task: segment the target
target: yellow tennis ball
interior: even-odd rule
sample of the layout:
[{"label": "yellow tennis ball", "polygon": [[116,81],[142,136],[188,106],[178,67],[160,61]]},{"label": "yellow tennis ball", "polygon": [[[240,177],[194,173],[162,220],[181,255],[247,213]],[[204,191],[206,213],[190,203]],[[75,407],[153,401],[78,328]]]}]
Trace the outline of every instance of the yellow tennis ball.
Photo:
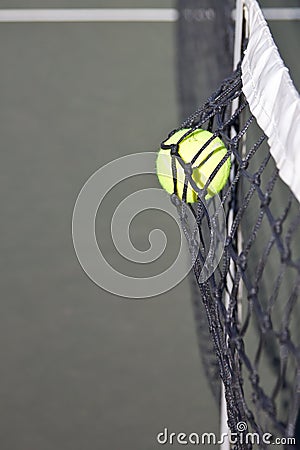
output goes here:
[{"label": "yellow tennis ball", "polygon": [[[215,137],[203,151],[201,151],[197,159],[192,165],[192,177],[198,187],[202,189],[211,174],[226,154],[227,150],[221,138]],[[197,129],[190,134],[179,143],[178,148],[178,152],[185,163],[190,163],[194,157],[208,140],[213,136],[209,131],[201,129]],[[161,185],[168,193],[172,194],[174,190],[172,166],[172,159],[170,149],[164,149],[160,148],[156,162],[156,169],[158,178]],[[217,172],[209,185],[208,184],[206,199],[211,198],[224,187],[228,179],[231,165],[229,157],[223,164]],[[184,186],[185,176],[184,170],[176,158],[177,180],[177,194],[182,200]],[[181,129],[173,134],[169,139],[164,142],[165,145],[177,144],[181,137],[189,131],[189,129]],[[197,201],[197,194],[188,182],[186,202],[193,203]]]}]

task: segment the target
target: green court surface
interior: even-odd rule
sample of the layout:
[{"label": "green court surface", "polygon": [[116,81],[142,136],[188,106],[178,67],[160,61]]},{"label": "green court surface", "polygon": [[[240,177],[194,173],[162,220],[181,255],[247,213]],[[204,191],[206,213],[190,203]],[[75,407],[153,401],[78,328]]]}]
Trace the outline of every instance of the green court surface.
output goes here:
[{"label": "green court surface", "polygon": [[[160,447],[156,442],[156,435],[165,427],[174,432],[218,432],[218,411],[204,375],[198,353],[188,278],[169,292],[149,300],[132,300],[119,298],[100,289],[85,275],[78,262],[72,245],[71,222],[73,207],[81,187],[94,171],[118,157],[137,152],[155,151],[171,129],[178,125],[175,67],[174,23],[139,23],[39,24],[0,23],[1,93],[0,117],[1,145],[1,284],[0,347],[1,361],[0,384],[0,450],[149,450]],[[299,89],[300,85],[300,66],[297,62],[300,22],[273,22],[271,26],[280,50]],[[117,7],[160,7],[162,2],[113,1],[109,5],[102,1],[30,1],[0,1],[0,8]],[[150,177],[144,180],[136,179],[124,187],[115,187],[97,217],[98,237],[100,241],[118,202],[138,186],[159,185]],[[149,223],[155,227],[165,218],[148,213],[137,220],[135,243],[142,250],[147,244]],[[113,243],[103,238],[106,256],[121,270],[134,271],[113,249]],[[171,223],[168,239],[176,245],[177,234]],[[165,1],[163,7],[173,7],[175,2]],[[278,2],[264,2],[268,6],[279,6]],[[178,444],[163,448],[182,448]],[[289,2],[290,7],[300,3]]]}]

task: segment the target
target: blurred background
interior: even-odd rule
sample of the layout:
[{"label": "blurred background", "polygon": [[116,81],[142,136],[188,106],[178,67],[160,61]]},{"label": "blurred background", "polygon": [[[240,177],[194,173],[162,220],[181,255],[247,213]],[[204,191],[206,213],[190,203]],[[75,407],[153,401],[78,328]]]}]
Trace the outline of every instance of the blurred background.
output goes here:
[{"label": "blurred background", "polygon": [[[0,348],[1,360],[0,383],[0,445],[2,450],[89,450],[102,449],[145,450],[157,448],[156,435],[166,427],[173,432],[218,432],[219,410],[208,387],[200,361],[190,298],[190,283],[188,277],[169,292],[148,300],[133,300],[117,297],[102,290],[89,279],[79,265],[72,245],[71,222],[73,207],[80,189],[95,170],[118,157],[142,151],[156,151],[169,132],[179,124],[183,111],[178,90],[178,37],[176,23],[129,23],[0,23],[1,147],[1,283]],[[0,8],[149,8],[162,7],[159,1],[112,0],[108,1],[76,0],[0,0]],[[300,86],[300,67],[297,60],[300,22],[273,21],[269,25],[298,90]],[[137,178],[124,187],[116,187],[97,216],[98,237],[100,245],[112,214],[121,197],[145,185],[158,185],[153,178],[142,180]],[[138,218],[133,240],[139,249],[147,248],[148,231],[162,221],[169,233],[167,238],[176,245],[176,229],[166,218],[147,213]],[[201,62],[197,102],[203,101],[217,85],[205,72],[205,61]],[[127,271],[134,270],[114,251],[112,242],[104,242],[104,251],[112,263]],[[300,1],[264,1],[262,7],[300,6]],[[163,8],[176,7],[176,1],[164,0]],[[202,2],[206,8],[210,2]]]}]

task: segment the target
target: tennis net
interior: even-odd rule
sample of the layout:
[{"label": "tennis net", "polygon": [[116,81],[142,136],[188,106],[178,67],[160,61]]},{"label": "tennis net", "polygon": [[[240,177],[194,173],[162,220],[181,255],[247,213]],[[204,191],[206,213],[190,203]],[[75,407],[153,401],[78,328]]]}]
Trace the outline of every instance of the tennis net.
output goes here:
[{"label": "tennis net", "polygon": [[[242,422],[246,424],[246,430],[255,432],[261,437],[268,432],[286,438],[295,437],[300,401],[300,328],[298,324],[300,317],[299,293],[300,285],[300,176],[300,155],[298,148],[300,141],[300,99],[281,58],[256,0],[244,0],[243,37],[241,44],[245,51],[235,71],[223,81],[215,92],[169,136],[180,129],[190,129],[187,135],[199,128],[206,129],[222,139],[228,151],[226,156],[210,176],[202,190],[197,187],[187,166],[178,153],[178,146],[162,144],[185,170],[185,185],[194,189],[198,195],[198,202],[190,204],[176,195],[176,164],[173,164],[174,192],[172,199],[178,211],[194,262],[193,298],[200,345],[208,378],[218,402],[222,399],[220,384],[222,379],[229,430],[233,433],[242,431],[237,426]],[[205,201],[205,190],[227,157],[231,158],[232,168],[229,182],[219,195]],[[211,257],[211,240],[223,241],[219,236],[224,236],[224,249],[220,261],[212,274],[203,278],[203,271]],[[178,78],[184,114],[188,111],[191,101],[199,101],[189,88],[183,92],[184,76]],[[187,221],[187,208],[193,213],[200,238],[200,246],[194,241],[195,231]],[[256,444],[239,441],[232,446],[237,449],[252,449]],[[219,218],[221,209],[226,218],[225,225]],[[217,235],[213,237],[212,230],[216,233],[215,222],[219,223]],[[258,448],[268,448],[261,439]],[[293,443],[285,448],[297,448]],[[227,36],[230,43],[231,28]],[[209,204],[214,202],[215,206],[212,210]],[[206,213],[214,210],[214,215]]]}]

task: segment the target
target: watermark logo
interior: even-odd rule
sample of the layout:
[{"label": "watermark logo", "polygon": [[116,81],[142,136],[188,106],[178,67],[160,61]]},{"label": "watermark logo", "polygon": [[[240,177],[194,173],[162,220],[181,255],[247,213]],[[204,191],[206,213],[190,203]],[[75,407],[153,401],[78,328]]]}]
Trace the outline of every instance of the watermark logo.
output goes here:
[{"label": "watermark logo", "polygon": [[246,431],[248,427],[246,422],[242,421],[240,421],[239,423],[238,421],[237,427],[237,431],[243,433],[241,432],[245,432]]},{"label": "watermark logo", "polygon": [[[179,251],[176,258],[170,266],[161,273],[148,277],[140,278],[126,275],[116,270],[105,258],[98,245],[95,230],[95,220],[99,209],[101,218],[101,204],[106,195],[113,187],[127,179],[139,175],[156,174],[155,163],[157,152],[145,152],[133,154],[119,158],[100,168],[89,178],[82,188],[77,198],[73,212],[72,227],[73,243],[78,260],[86,274],[99,286],[105,290],[122,297],[140,299],[153,297],[171,289],[183,280],[191,269],[197,256],[197,252],[201,247],[201,240],[196,216],[189,207],[178,200],[177,204],[172,203],[164,190],[160,188],[150,188],[138,190],[124,199],[117,205],[111,221],[111,228],[110,232],[114,245],[120,256],[138,264],[146,264],[157,260],[169,244],[166,234],[158,227],[151,231],[148,237],[150,246],[146,251],[141,251],[135,248],[130,239],[129,227],[133,219],[140,213],[146,210],[155,209],[161,210],[169,215],[176,221],[180,234],[180,242]],[[202,214],[210,220],[209,239],[210,243],[201,272],[199,281],[204,281],[213,273],[222,255],[225,241],[225,215],[219,198],[217,194],[210,202],[203,201]],[[194,257],[188,257],[189,245],[192,241]],[[190,243],[186,235],[188,227],[190,231]],[[109,236],[100,236],[105,240]]]},{"label": "watermark logo", "polygon": [[226,442],[232,445],[236,444],[267,445],[296,445],[296,440],[292,437],[280,437],[274,438],[272,434],[267,432],[262,434],[248,431],[248,427],[246,422],[241,421],[236,425],[237,432],[231,432],[229,429],[228,433],[223,433],[219,438],[215,433],[211,432],[198,433],[196,432],[187,433],[181,432],[177,433],[175,432],[171,432],[165,427],[163,431],[157,434],[156,439],[157,443],[161,445],[167,444],[172,445],[178,444],[181,445],[220,445]]}]

